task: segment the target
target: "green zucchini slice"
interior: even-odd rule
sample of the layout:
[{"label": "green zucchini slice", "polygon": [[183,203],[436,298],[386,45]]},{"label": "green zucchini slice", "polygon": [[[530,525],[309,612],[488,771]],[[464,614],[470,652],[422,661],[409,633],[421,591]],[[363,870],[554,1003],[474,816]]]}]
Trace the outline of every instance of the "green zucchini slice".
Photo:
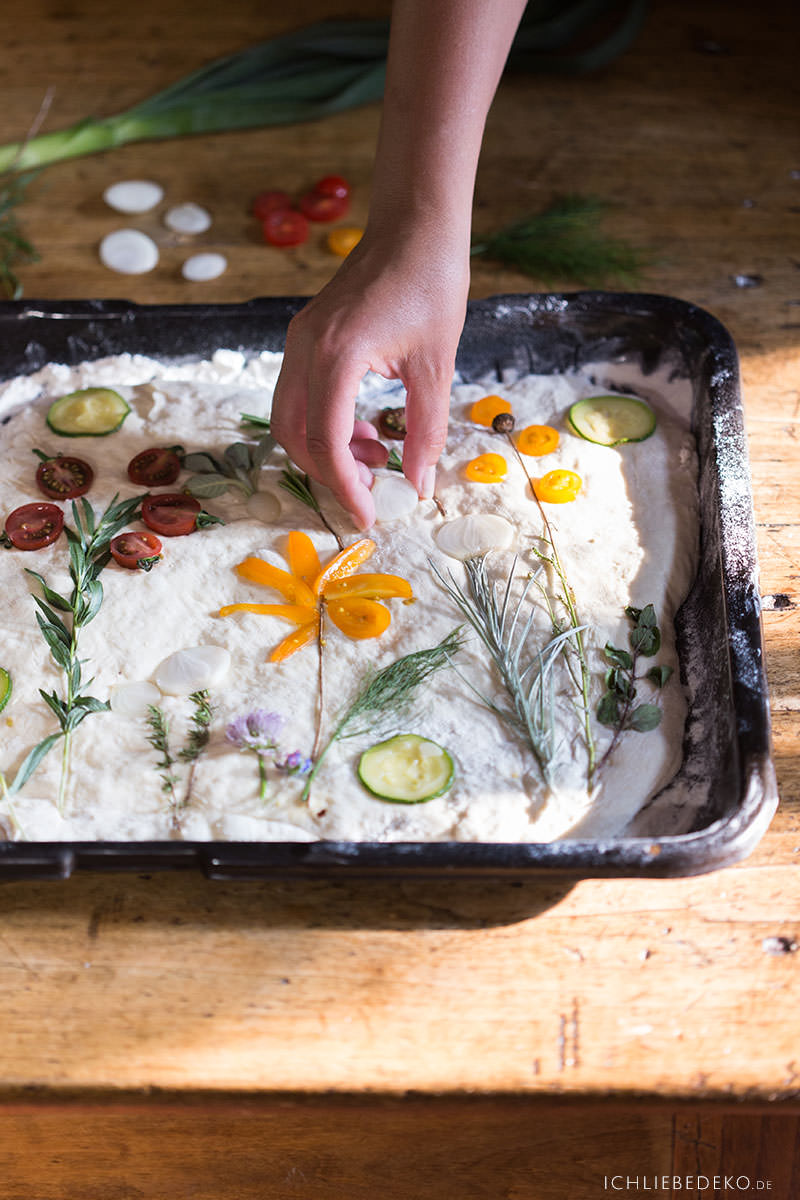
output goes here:
[{"label": "green zucchini slice", "polygon": [[12,684],[11,677],[8,671],[0,667],[0,713],[5,708],[10,698],[12,690]]},{"label": "green zucchini slice", "polygon": [[98,387],[89,387],[72,392],[53,402],[47,413],[47,423],[54,432],[63,436],[75,437],[84,436],[105,436],[119,428],[130,411],[130,407],[118,393],[108,388]]},{"label": "green zucchini slice", "polygon": [[572,430],[587,441],[606,446],[612,446],[622,443],[643,441],[652,435],[656,426],[655,413],[645,402],[637,398],[605,395],[580,400],[571,406],[568,413],[568,420]]},{"label": "green zucchini slice", "polygon": [[441,795],[449,789],[454,777],[453,759],[445,749],[433,741],[415,734],[398,734],[371,747],[363,753],[359,761],[358,774],[363,785],[374,795],[388,801],[413,804],[429,800]]}]

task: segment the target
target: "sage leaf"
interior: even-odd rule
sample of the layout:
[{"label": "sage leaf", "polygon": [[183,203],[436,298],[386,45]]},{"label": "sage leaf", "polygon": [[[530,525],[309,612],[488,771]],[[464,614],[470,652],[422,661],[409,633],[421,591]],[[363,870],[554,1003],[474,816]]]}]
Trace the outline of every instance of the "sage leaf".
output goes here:
[{"label": "sage leaf", "polygon": [[197,499],[206,499],[218,497],[228,491],[232,485],[232,481],[224,477],[210,474],[205,478],[195,477],[188,480],[185,486],[187,491]]}]

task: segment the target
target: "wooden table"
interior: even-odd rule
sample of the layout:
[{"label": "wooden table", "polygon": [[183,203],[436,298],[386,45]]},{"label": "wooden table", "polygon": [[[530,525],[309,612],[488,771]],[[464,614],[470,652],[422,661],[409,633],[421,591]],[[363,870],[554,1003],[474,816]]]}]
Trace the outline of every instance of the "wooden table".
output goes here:
[{"label": "wooden table", "polygon": [[[730,329],[740,349],[756,508],[780,811],[750,861],[708,876],[671,881],[435,883],[207,882],[193,874],[77,877],[63,883],[13,884],[0,889],[0,1194],[4,1200],[152,1197],[252,1198],[595,1197],[621,1190],[620,1177],[679,1176],[685,1197],[715,1194],[686,1178],[734,1172],[774,1198],[800,1194],[800,952],[800,615],[798,591],[800,376],[800,160],[796,58],[798,21],[787,1],[759,7],[661,0],[632,49],[605,72],[578,79],[518,75],[504,80],[489,120],[476,196],[475,231],[490,230],[565,191],[595,192],[615,204],[606,227],[658,252],[641,290],[675,295],[710,309]],[[267,249],[247,211],[250,197],[265,186],[300,190],[323,173],[342,172],[355,184],[354,217],[365,216],[379,108],[376,103],[314,124],[136,145],[51,168],[31,184],[20,218],[41,259],[20,271],[27,298],[125,297],[138,302],[219,302],[316,291],[336,267],[318,239],[291,253]],[[49,85],[55,87],[46,128],[126,107],[209,58],[337,11],[322,0],[300,0],[289,14],[249,0],[119,6],[11,0],[6,32],[0,140],[11,140],[31,125]],[[171,199],[203,202],[216,217],[206,243],[228,255],[229,271],[214,283],[188,285],[178,272],[187,250],[160,232],[162,264],[144,278],[115,277],[97,262],[99,238],[121,222],[100,200],[109,182],[138,177],[158,179]],[[545,289],[545,283],[476,263],[472,295]],[[384,3],[352,0],[346,15],[383,15]],[[761,277],[760,286],[736,287],[739,274]]]}]

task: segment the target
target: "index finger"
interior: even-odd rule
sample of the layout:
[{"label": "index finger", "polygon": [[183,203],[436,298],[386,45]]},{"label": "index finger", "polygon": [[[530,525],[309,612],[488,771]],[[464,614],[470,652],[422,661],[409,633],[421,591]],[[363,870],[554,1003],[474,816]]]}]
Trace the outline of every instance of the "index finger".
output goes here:
[{"label": "index finger", "polygon": [[360,528],[369,528],[375,520],[374,506],[369,490],[364,483],[349,444],[353,434],[355,399],[365,370],[353,363],[342,362],[329,373],[314,369],[310,375],[306,414],[306,450],[311,466],[308,473],[330,488],[337,500],[349,511]]}]

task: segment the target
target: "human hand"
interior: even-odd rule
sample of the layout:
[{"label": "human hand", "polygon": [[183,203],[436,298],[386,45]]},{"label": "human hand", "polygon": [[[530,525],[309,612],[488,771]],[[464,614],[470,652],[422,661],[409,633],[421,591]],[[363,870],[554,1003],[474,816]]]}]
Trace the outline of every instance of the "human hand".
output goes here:
[{"label": "human hand", "polygon": [[272,433],[298,467],[329,488],[363,530],[372,524],[376,515],[370,494],[371,466],[385,465],[386,452],[365,422],[354,422],[355,400],[362,377],[371,369],[384,377],[401,380],[407,390],[403,470],[422,498],[433,496],[436,463],[446,441],[450,393],[456,350],[465,315],[468,284],[468,250],[463,239],[445,236],[438,224],[419,219],[409,230],[394,230],[390,236],[365,236],[331,281],[289,324],[284,361],[275,390],[271,421]]}]

